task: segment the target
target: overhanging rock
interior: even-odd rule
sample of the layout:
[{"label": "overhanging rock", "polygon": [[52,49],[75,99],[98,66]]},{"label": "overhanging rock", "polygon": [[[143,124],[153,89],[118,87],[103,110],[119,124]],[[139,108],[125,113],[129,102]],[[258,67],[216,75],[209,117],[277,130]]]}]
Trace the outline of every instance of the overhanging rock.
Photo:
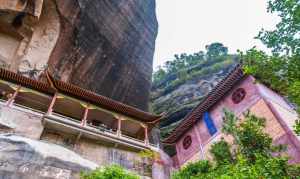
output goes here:
[{"label": "overhanging rock", "polygon": [[20,179],[18,178],[27,179],[41,179],[45,178],[50,179],[60,179],[79,178],[79,172],[94,169],[97,167],[97,164],[83,158],[74,152],[63,147],[58,145],[47,143],[48,142],[34,140],[10,134],[2,134],[0,137],[0,178],[7,179]]}]

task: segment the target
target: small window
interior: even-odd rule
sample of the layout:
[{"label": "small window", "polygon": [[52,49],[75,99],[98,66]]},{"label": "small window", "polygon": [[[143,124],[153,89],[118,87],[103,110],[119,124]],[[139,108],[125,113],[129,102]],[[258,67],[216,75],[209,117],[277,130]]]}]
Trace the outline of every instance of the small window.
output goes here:
[{"label": "small window", "polygon": [[205,112],[204,115],[204,121],[209,132],[211,136],[215,134],[217,131],[217,129],[214,123],[214,122],[211,117],[209,113],[210,112]]},{"label": "small window", "polygon": [[232,100],[234,104],[238,104],[239,103],[245,98],[246,94],[246,93],[245,89],[241,88],[239,88],[233,92],[232,96]]},{"label": "small window", "polygon": [[190,135],[189,135],[185,137],[182,144],[184,149],[186,150],[190,147],[192,143],[192,139]]}]

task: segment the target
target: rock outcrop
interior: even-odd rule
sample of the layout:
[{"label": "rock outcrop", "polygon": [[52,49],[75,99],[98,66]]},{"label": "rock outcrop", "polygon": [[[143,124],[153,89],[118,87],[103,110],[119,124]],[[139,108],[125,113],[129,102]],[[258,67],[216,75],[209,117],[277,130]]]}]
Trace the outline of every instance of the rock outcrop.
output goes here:
[{"label": "rock outcrop", "polygon": [[106,0],[96,1],[76,0],[66,0],[62,1],[56,0],[58,9],[61,19],[61,32],[56,46],[49,61],[50,68],[55,76],[63,80],[94,91],[98,93],[139,108],[144,110],[148,109],[148,100],[151,84],[152,65],[155,41],[157,32],[157,22],[155,14],[155,0],[139,1],[141,0]]},{"label": "rock outcrop", "polygon": [[72,151],[65,148],[57,145],[18,136],[14,135],[6,134],[0,134],[0,178],[7,179],[21,179],[19,178],[28,179],[60,179],[79,178],[79,173],[82,171],[94,169],[98,166],[94,163],[84,159],[77,154]]}]

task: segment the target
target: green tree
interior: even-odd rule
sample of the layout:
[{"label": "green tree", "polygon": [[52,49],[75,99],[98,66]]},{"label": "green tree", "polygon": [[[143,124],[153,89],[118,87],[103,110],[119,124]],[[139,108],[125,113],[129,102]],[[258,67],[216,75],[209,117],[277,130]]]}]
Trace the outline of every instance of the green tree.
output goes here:
[{"label": "green tree", "polygon": [[107,167],[97,169],[90,172],[87,172],[81,173],[81,179],[139,179],[140,177],[125,170],[121,167],[117,165],[112,165],[110,166],[105,166]]},{"label": "green tree", "polygon": [[267,31],[263,29],[262,30],[257,37],[259,39],[276,53],[281,52],[286,52],[286,54],[300,54],[300,5],[299,0],[270,0],[269,3],[268,10],[269,12],[278,14],[281,19],[281,21],[276,25],[276,29],[272,31]]},{"label": "green tree", "polygon": [[256,77],[258,81],[259,81],[265,84],[282,95],[288,97],[289,101],[290,101],[294,104],[297,109],[298,107],[298,114],[300,111],[299,107],[300,105],[300,56],[296,54],[291,56],[268,55],[264,52],[253,48],[242,55],[245,73],[250,74]]},{"label": "green tree", "polygon": [[211,165],[209,161],[205,160],[201,160],[201,161],[195,163],[191,163],[186,167],[185,167],[178,172],[174,173],[172,177],[172,179],[189,179],[202,173],[208,173],[210,171],[211,167]]},{"label": "green tree", "polygon": [[161,66],[159,66],[157,72],[156,70],[153,74],[153,82],[156,83],[157,83],[165,78],[167,73],[166,72]]},{"label": "green tree", "polygon": [[279,152],[285,148],[281,145],[277,146],[272,146],[272,138],[267,134],[262,131],[265,126],[265,119],[257,117],[249,113],[245,113],[245,121],[240,124],[237,123],[238,118],[234,116],[234,114],[230,112],[225,110],[225,114],[224,123],[222,131],[226,134],[234,136],[235,143],[238,147],[238,152],[248,159],[248,161],[255,161],[257,154],[264,157],[271,157],[273,152]]},{"label": "green tree", "polygon": [[209,45],[206,45],[207,55],[209,59],[221,56],[224,56],[228,54],[228,48],[223,45],[222,43],[216,42]]},{"label": "green tree", "polygon": [[223,139],[220,140],[222,141],[213,144],[210,150],[210,152],[213,156],[215,161],[216,161],[217,165],[221,165],[228,164],[232,162],[233,162],[233,158],[230,149],[231,146]]}]

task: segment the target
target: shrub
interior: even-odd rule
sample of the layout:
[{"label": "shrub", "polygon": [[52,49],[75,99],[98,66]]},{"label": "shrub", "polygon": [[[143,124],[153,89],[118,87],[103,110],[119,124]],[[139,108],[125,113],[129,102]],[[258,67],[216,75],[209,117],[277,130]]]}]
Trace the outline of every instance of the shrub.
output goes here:
[{"label": "shrub", "polygon": [[214,158],[214,159],[218,165],[221,165],[231,163],[233,161],[232,156],[230,149],[230,145],[223,139],[222,140],[218,142],[213,144],[211,147],[210,151]]},{"label": "shrub", "polygon": [[172,177],[174,179],[189,179],[202,173],[206,173],[210,171],[211,166],[209,162],[210,161],[202,160],[195,163],[191,163],[182,169],[175,173]]},{"label": "shrub", "polygon": [[138,176],[127,171],[123,168],[121,166],[115,165],[110,165],[112,166],[107,166],[103,168],[99,168],[90,172],[85,172],[81,173],[81,179],[139,179],[139,177]]}]

